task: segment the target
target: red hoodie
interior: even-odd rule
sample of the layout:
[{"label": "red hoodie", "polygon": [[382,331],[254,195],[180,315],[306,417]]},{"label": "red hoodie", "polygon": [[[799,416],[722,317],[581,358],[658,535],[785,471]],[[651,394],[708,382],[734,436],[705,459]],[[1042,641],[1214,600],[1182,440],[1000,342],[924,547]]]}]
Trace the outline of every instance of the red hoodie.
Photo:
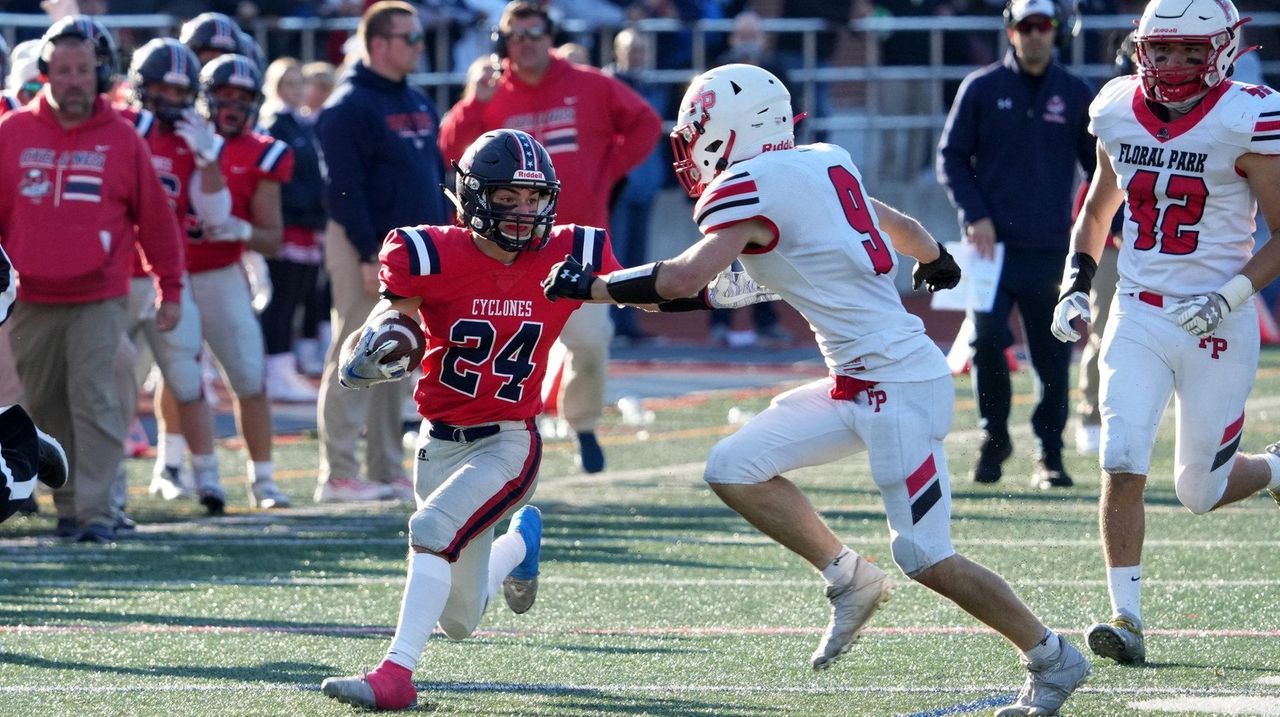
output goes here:
[{"label": "red hoodie", "polygon": [[538,85],[529,85],[517,77],[507,59],[493,99],[484,104],[472,97],[457,103],[441,122],[439,145],[447,161],[458,161],[468,146],[484,132],[500,128],[523,129],[545,146],[561,184],[556,223],[608,227],[609,194],[616,183],[649,156],[662,136],[662,120],[646,101],[623,82],[591,67],[576,65],[561,58],[554,58]]},{"label": "red hoodie", "polygon": [[178,228],[152,164],[149,151],[134,129],[99,95],[90,119],[73,129],[63,129],[54,116],[45,93],[37,101],[0,119],[0,243],[9,254],[19,277],[18,299],[34,303],[85,303],[127,296],[136,239],[156,275],[161,297],[165,302],[179,302],[184,261]]}]

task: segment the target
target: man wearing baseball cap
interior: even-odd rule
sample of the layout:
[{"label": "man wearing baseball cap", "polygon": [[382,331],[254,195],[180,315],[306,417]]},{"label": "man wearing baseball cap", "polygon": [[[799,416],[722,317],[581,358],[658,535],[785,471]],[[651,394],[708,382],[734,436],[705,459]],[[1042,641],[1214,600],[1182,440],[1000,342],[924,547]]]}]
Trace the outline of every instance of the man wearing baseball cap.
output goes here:
[{"label": "man wearing baseball cap", "polygon": [[996,242],[1003,245],[1003,267],[993,305],[988,311],[968,311],[974,327],[972,369],[974,390],[984,436],[971,477],[982,484],[1000,480],[1003,463],[1012,453],[1008,424],[1012,392],[1005,350],[1014,342],[1008,319],[1015,304],[1022,320],[1040,399],[1030,419],[1037,444],[1031,485],[1042,489],[1071,487],[1072,483],[1062,464],[1062,436],[1068,412],[1070,345],[1054,340],[1049,328],[1058,296],[1059,268],[1067,256],[1077,164],[1090,174],[1096,163],[1093,139],[1088,131],[1088,107],[1095,89],[1055,59],[1055,41],[1071,39],[1068,32],[1059,33],[1060,23],[1071,14],[1058,5],[1072,0],[1008,0],[1003,13],[1010,49],[1003,60],[966,76],[952,105],[938,148],[937,173],[957,209],[964,239],[981,257],[994,258]]}]

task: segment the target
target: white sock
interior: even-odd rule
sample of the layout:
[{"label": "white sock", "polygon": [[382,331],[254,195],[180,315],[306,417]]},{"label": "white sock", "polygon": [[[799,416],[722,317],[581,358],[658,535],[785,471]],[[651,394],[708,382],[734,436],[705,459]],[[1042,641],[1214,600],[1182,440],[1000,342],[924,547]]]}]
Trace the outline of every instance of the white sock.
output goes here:
[{"label": "white sock", "polygon": [[187,443],[184,436],[180,433],[171,433],[165,432],[159,444],[157,450],[157,461],[163,466],[177,468],[182,466],[187,450]]},{"label": "white sock", "polygon": [[1270,470],[1270,479],[1267,486],[1269,490],[1276,491],[1280,490],[1280,456],[1269,452],[1264,452],[1261,455],[1266,462]]},{"label": "white sock", "polygon": [[431,554],[414,552],[410,558],[398,624],[393,641],[385,658],[409,670],[414,670],[424,647],[442,613],[451,589],[451,567],[444,558]]},{"label": "white sock", "polygon": [[489,587],[488,598],[492,598],[500,593],[502,582],[510,573],[526,556],[526,547],[522,536],[517,532],[508,532],[499,537],[492,543],[489,560]]},{"label": "white sock", "polygon": [[1060,639],[1053,631],[1047,630],[1043,639],[1030,649],[1023,653],[1029,662],[1036,664],[1042,663],[1057,656],[1060,648]]},{"label": "white sock", "polygon": [[1140,601],[1141,597],[1141,565],[1108,568],[1108,584],[1113,614],[1117,614],[1122,610],[1140,621],[1141,617]]},{"label": "white sock", "polygon": [[269,481],[273,479],[274,469],[273,461],[253,461],[251,458],[247,463],[247,472],[252,481],[256,482],[265,480]]},{"label": "white sock", "polygon": [[842,546],[841,551],[831,563],[820,571],[827,585],[845,584],[852,580],[856,564],[857,554],[846,546]]}]

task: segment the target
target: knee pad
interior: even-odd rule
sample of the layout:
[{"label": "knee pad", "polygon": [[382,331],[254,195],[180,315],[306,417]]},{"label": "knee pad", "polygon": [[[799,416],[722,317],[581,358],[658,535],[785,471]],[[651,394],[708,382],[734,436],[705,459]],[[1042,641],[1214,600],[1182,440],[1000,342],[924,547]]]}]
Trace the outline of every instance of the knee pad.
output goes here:
[{"label": "knee pad", "polygon": [[1100,468],[1108,474],[1126,473],[1145,476],[1149,473],[1149,458],[1154,437],[1133,431],[1131,425],[1119,417],[1111,417],[1105,427],[1100,448]]},{"label": "knee pad", "polygon": [[891,542],[891,552],[895,563],[906,576],[913,579],[928,568],[955,554],[954,548],[948,543],[943,550],[940,546],[928,546],[900,534]]},{"label": "knee pad", "polygon": [[765,464],[757,452],[747,450],[745,446],[736,445],[740,442],[735,440],[739,434],[735,434],[719,441],[711,450],[708,456],[704,471],[704,481],[711,484],[757,484],[769,480],[778,473],[773,466]]},{"label": "knee pad", "polygon": [[1227,479],[1230,469],[1229,464],[1216,472],[1208,472],[1190,467],[1180,468],[1175,476],[1175,491],[1180,503],[1194,514],[1199,515],[1210,512],[1222,498],[1227,486]]},{"label": "knee pad", "polygon": [[442,630],[449,639],[457,641],[465,639],[470,636],[478,625],[483,609],[475,612],[474,619],[465,621],[457,618],[446,615],[442,616],[438,624]]},{"label": "knee pad", "polygon": [[[409,544],[442,555],[454,538],[455,532],[441,517],[437,511],[428,506],[417,510],[410,518],[408,522],[409,530]],[[456,556],[448,559],[450,563],[457,561]]]},{"label": "knee pad", "polygon": [[202,386],[201,368],[198,361],[185,359],[181,361],[171,362],[166,365],[161,364],[161,373],[164,379],[166,389],[170,391],[179,404],[185,404],[202,398]]}]

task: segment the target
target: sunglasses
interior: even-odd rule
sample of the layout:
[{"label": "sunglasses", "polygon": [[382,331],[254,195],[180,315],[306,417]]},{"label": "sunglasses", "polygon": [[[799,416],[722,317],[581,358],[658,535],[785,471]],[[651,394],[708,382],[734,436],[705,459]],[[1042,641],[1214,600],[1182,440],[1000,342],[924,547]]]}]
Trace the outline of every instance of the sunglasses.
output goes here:
[{"label": "sunglasses", "polygon": [[1052,33],[1056,28],[1058,24],[1056,19],[1046,17],[1041,19],[1026,19],[1016,24],[1015,28],[1019,34],[1029,34],[1033,31],[1044,33]]},{"label": "sunglasses", "polygon": [[530,28],[514,30],[502,33],[503,39],[512,40],[531,40],[536,41],[548,36],[548,30],[544,27],[532,27]]},{"label": "sunglasses", "polygon": [[402,33],[388,33],[383,36],[390,38],[402,38],[408,45],[417,45],[423,43],[425,40],[425,34],[419,30],[414,32]]}]

